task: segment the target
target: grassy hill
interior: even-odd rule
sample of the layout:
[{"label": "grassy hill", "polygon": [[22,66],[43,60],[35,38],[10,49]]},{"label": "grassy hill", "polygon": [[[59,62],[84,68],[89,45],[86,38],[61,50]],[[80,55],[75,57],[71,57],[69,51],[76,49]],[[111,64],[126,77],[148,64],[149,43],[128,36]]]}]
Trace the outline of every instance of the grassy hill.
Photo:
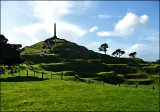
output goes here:
[{"label": "grassy hill", "polygon": [[63,39],[53,39],[51,38],[46,40],[24,48],[21,51],[21,58],[27,62],[20,65],[8,66],[4,66],[0,65],[0,67],[4,69],[5,75],[1,75],[0,79],[1,85],[1,89],[0,93],[1,97],[1,111],[158,111],[159,109],[159,65],[155,63],[151,62],[145,62],[141,59],[121,58],[115,58],[107,55],[96,53],[82,46],[70,42]]},{"label": "grassy hill", "polygon": [[[94,52],[84,47],[68,41],[66,40],[57,38],[57,39],[50,38],[46,40],[35,44],[31,46],[23,48],[21,51],[21,58],[27,62],[31,64],[31,66],[35,67],[39,67],[42,68],[47,71],[51,71],[57,73],[57,72],[61,72],[65,75],[78,75],[79,77],[86,78],[90,78],[103,81],[107,83],[116,84],[120,83],[131,84],[154,84],[158,85],[158,81],[159,77],[158,75],[160,67],[158,64],[151,63],[147,62],[145,62],[141,59],[135,58],[136,59],[128,58],[117,58],[102,54]],[[67,73],[68,70],[71,74]]]}]

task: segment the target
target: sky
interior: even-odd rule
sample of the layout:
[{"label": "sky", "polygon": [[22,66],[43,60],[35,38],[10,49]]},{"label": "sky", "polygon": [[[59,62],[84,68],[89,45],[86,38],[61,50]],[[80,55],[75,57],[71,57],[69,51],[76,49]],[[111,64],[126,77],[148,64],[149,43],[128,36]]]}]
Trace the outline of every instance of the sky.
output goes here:
[{"label": "sky", "polygon": [[9,43],[16,44],[22,44],[23,47],[32,45],[38,42],[43,41],[48,38],[51,38],[54,34],[54,23],[56,23],[57,29],[57,37],[59,38],[66,39],[79,45],[84,46],[90,50],[97,52],[104,53],[97,50],[102,43],[107,43],[109,47],[106,52],[109,56],[117,49],[125,50],[125,54],[120,57],[128,57],[129,53],[137,52],[136,57],[144,60],[145,61],[155,61],[159,59],[159,1],[1,1],[1,34],[5,36],[9,41]]}]

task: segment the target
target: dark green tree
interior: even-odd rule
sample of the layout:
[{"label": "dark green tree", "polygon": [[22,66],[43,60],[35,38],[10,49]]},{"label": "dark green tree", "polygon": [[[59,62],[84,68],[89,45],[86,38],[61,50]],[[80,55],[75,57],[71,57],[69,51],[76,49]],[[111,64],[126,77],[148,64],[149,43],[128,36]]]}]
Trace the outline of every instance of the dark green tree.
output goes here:
[{"label": "dark green tree", "polygon": [[103,51],[106,55],[107,47],[108,49],[108,44],[105,43],[103,44],[99,47],[99,51]]},{"label": "dark green tree", "polygon": [[13,64],[24,62],[20,59],[20,53],[19,51],[22,46],[21,44],[11,44],[7,43],[8,41],[7,37],[6,39],[4,35],[0,35],[0,64],[8,65]]},{"label": "dark green tree", "polygon": [[0,43],[3,44],[1,43],[6,44],[8,41],[7,37],[6,39],[4,35],[0,35]]},{"label": "dark green tree", "polygon": [[155,62],[158,64],[160,64],[160,59],[159,59]]},{"label": "dark green tree", "polygon": [[42,49],[45,49],[47,47],[44,45],[43,44]]},{"label": "dark green tree", "polygon": [[125,54],[125,51],[121,51],[121,49],[118,49],[111,54],[116,57],[120,57],[121,55]]},{"label": "dark green tree", "polygon": [[117,49],[116,52],[118,57],[120,57],[120,55],[121,49]]},{"label": "dark green tree", "polygon": [[12,48],[16,50],[21,50],[19,49],[23,46],[20,44],[11,44]]},{"label": "dark green tree", "polygon": [[130,53],[129,56],[133,58],[135,58],[135,55],[138,53],[134,52],[132,53]]},{"label": "dark green tree", "polygon": [[117,52],[115,50],[112,54],[112,56],[117,57]]},{"label": "dark green tree", "polygon": [[124,54],[125,54],[125,51],[120,51],[119,56],[119,57]]}]

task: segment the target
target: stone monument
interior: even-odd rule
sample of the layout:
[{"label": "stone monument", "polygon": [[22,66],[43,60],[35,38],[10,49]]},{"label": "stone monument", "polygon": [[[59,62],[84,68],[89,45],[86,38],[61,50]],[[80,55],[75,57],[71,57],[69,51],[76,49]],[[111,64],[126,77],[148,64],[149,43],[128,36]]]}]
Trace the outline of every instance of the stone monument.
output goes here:
[{"label": "stone monument", "polygon": [[54,23],[54,34],[53,38],[56,39],[57,38],[56,33],[56,23]]}]

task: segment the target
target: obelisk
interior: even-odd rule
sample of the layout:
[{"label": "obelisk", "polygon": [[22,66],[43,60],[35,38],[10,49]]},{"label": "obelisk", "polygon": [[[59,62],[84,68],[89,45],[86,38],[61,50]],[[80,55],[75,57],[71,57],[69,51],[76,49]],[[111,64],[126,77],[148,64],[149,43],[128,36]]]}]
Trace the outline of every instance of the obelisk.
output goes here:
[{"label": "obelisk", "polygon": [[56,33],[56,23],[54,23],[54,37],[52,38],[57,38]]}]

